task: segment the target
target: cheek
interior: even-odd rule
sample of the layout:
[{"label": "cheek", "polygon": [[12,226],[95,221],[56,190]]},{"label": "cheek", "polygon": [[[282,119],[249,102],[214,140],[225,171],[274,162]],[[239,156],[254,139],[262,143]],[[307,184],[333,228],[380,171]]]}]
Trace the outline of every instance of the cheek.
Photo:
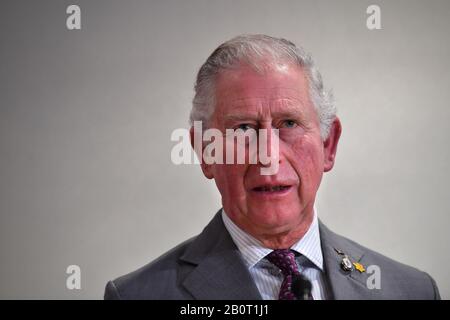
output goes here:
[{"label": "cheek", "polygon": [[245,190],[244,186],[244,182],[245,168],[243,165],[228,165],[223,164],[219,165],[215,165],[214,170],[214,176],[215,182],[219,190],[223,197],[231,197],[235,199],[241,197]]},{"label": "cheek", "polygon": [[308,193],[317,190],[321,180],[323,172],[323,158],[324,160],[322,144],[317,141],[313,141],[306,139],[301,139],[298,143],[293,146],[293,156],[291,162],[300,179],[301,187],[299,192]]}]

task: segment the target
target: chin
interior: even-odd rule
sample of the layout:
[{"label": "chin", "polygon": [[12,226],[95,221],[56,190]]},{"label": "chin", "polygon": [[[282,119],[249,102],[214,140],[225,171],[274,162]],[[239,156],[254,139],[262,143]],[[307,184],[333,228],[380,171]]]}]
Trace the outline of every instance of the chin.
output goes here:
[{"label": "chin", "polygon": [[256,224],[264,228],[277,230],[277,232],[284,231],[288,230],[291,227],[298,224],[301,221],[300,210],[296,210],[291,207],[289,208],[273,206],[260,206],[262,207],[253,208],[249,213],[249,219],[256,222]]}]

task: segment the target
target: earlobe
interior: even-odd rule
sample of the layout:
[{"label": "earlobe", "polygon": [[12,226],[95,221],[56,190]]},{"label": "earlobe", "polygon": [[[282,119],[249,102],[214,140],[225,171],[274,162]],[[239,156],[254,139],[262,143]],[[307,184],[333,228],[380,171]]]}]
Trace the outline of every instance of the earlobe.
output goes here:
[{"label": "earlobe", "polygon": [[211,171],[211,166],[204,163],[201,164],[202,171],[204,175],[207,179],[213,179],[214,177],[214,176]]},{"label": "earlobe", "polygon": [[333,168],[337,151],[337,147],[342,130],[342,126],[338,117],[336,117],[331,125],[329,134],[327,138],[323,143],[324,149],[324,172],[328,172]]}]

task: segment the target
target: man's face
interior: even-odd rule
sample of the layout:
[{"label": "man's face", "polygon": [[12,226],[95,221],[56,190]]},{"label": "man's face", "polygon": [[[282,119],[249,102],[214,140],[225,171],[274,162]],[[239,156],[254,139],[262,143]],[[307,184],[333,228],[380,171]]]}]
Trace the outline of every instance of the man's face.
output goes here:
[{"label": "man's face", "polygon": [[309,95],[308,81],[304,73],[299,67],[291,65],[280,65],[260,75],[247,67],[241,67],[235,70],[228,70],[221,73],[216,82],[216,107],[209,126],[218,129],[225,133],[225,129],[279,129],[279,169],[275,175],[261,175],[261,164],[223,164],[201,165],[207,178],[214,178],[222,197],[222,203],[225,211],[238,226],[258,238],[290,232],[307,224],[312,220],[313,208],[316,192],[320,184],[323,172],[329,170],[323,158],[329,157],[321,137],[319,120]]}]

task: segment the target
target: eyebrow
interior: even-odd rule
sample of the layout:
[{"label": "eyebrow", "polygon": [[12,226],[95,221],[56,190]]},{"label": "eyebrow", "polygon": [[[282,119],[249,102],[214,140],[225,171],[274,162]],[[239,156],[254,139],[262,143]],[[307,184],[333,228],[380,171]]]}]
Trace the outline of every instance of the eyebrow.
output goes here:
[{"label": "eyebrow", "polygon": [[[286,105],[287,110],[276,111],[271,114],[273,119],[274,118],[299,119],[303,119],[305,116],[305,114],[301,108],[302,107],[291,105]],[[261,120],[260,114],[250,113],[245,113],[235,114],[231,113],[224,116],[224,120],[227,122],[234,122],[248,120],[256,121]]]},{"label": "eyebrow", "polygon": [[253,120],[257,121],[259,118],[259,116],[254,114],[230,114],[224,116],[224,120],[227,122],[235,122],[247,120]]}]

